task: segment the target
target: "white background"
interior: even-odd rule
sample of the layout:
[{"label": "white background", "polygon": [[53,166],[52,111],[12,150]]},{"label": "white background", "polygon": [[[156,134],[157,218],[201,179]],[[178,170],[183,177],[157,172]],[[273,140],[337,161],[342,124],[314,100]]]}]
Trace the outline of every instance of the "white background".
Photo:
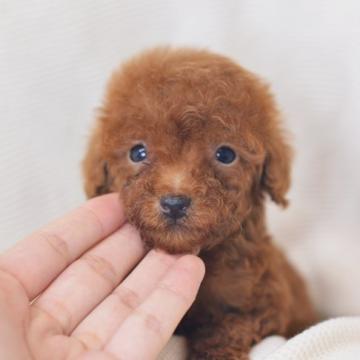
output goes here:
[{"label": "white background", "polygon": [[270,224],[277,241],[285,247],[293,260],[309,280],[313,297],[322,312],[328,315],[360,314],[360,173],[359,168],[360,146],[360,2],[356,0],[304,0],[300,1],[278,0],[139,1],[103,0],[27,0],[0,0],[0,249],[4,249],[34,229],[83,201],[80,163],[96,108],[101,102],[104,86],[112,70],[122,61],[144,48],[166,44],[200,46],[229,55],[270,82],[292,134],[296,152],[290,208],[284,212],[271,207]]}]

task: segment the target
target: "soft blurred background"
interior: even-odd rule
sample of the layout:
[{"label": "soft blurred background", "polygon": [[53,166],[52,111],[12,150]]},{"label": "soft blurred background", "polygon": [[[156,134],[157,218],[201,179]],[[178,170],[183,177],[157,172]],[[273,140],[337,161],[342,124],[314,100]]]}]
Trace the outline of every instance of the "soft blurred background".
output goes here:
[{"label": "soft blurred background", "polygon": [[293,261],[308,279],[313,297],[322,313],[328,316],[360,314],[360,172],[359,168],[360,148],[360,2],[356,0],[305,0],[299,1],[277,0],[181,0],[127,0],[51,0],[0,0],[0,250],[4,249],[31,231],[82,202],[83,198],[80,164],[96,108],[100,105],[105,84],[112,70],[120,63],[142,49],[162,44],[189,45],[210,49],[231,56],[247,68],[259,74],[270,83],[282,110],[296,150],[290,208],[284,212],[270,205],[269,222],[276,239],[286,250]]}]

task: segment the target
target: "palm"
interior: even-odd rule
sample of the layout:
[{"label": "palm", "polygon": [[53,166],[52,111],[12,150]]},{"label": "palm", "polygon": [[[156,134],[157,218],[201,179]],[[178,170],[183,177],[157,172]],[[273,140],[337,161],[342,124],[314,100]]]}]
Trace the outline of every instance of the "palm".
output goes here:
[{"label": "palm", "polygon": [[[38,310],[29,306],[28,299],[24,290],[15,279],[11,277],[5,272],[1,272],[0,277],[2,285],[6,283],[7,297],[9,301],[7,309],[7,321],[4,321],[3,327],[10,336],[7,340],[15,343],[9,349],[9,353],[2,353],[2,358],[11,359],[48,359],[50,354],[53,354],[53,358],[64,359],[75,357],[84,352],[84,346],[79,339],[71,336],[66,336],[59,331],[59,327],[54,323],[53,319],[45,320],[41,318]],[[47,337],[46,334],[52,334]]]},{"label": "palm", "polygon": [[[132,359],[155,358],[168,339],[194,298],[203,274],[203,264],[194,256],[175,257],[154,250],[145,255],[137,232],[128,224],[123,225],[124,218],[115,195],[109,195],[91,201],[86,205],[29,237],[0,257],[0,315],[2,322],[0,329],[0,358],[13,359],[79,359],[106,359],[127,358]],[[140,264],[131,271],[140,260]]]}]

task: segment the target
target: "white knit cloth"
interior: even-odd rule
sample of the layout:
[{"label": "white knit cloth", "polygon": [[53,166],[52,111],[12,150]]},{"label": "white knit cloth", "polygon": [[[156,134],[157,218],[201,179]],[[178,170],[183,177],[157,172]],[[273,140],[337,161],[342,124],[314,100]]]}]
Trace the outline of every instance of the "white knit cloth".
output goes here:
[{"label": "white knit cloth", "polygon": [[[253,348],[251,354],[251,360],[360,360],[360,317],[343,317],[325,321],[309,329],[287,341],[279,336],[271,336],[264,340]],[[159,360],[186,360],[186,344],[184,339],[180,337],[173,337],[159,358]]]},{"label": "white knit cloth", "polygon": [[[265,342],[257,347],[258,352],[253,351],[253,355],[252,360],[346,360],[360,360],[360,317],[345,317],[329,320],[321,323],[307,330],[291,339],[277,349],[273,352],[268,353],[268,356],[264,356],[260,353],[265,350]],[[262,346],[264,349],[260,349]]]}]

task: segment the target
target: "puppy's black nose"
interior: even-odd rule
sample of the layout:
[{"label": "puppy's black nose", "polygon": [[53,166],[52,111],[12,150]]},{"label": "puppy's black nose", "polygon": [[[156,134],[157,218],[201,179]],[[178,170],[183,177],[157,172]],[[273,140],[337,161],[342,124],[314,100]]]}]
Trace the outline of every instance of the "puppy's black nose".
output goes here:
[{"label": "puppy's black nose", "polygon": [[187,210],[191,203],[191,199],[189,197],[183,196],[179,196],[169,195],[161,198],[160,201],[161,209],[164,215],[175,220],[184,217],[186,214]]}]

